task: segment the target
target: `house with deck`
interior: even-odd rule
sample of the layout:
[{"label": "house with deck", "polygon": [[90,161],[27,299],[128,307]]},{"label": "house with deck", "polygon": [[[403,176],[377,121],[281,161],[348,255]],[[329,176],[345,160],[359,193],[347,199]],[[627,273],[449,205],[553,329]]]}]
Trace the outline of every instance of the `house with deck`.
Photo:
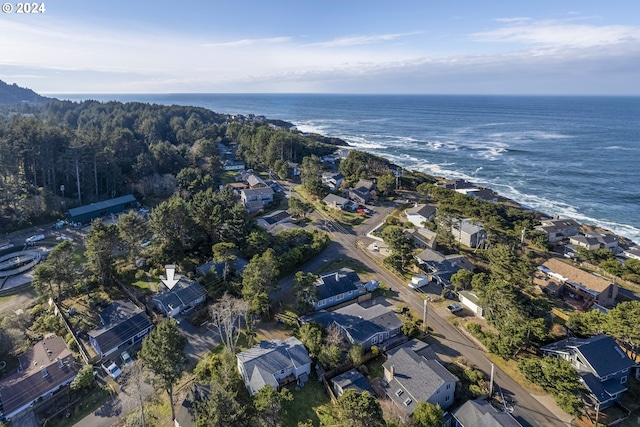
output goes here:
[{"label": "house with deck", "polygon": [[555,218],[551,219],[542,220],[540,225],[535,229],[543,231],[547,237],[548,243],[553,244],[558,243],[570,237],[578,234],[580,229],[580,224],[575,221],[576,220]]},{"label": "house with deck", "polygon": [[638,367],[637,363],[630,359],[627,355],[611,336],[605,335],[598,335],[587,339],[569,338],[541,347],[542,352],[547,356],[557,357],[569,361],[581,376],[582,381],[590,393],[591,404],[598,409],[604,409],[620,399],[621,395],[628,389],[629,377]]},{"label": "house with deck", "polygon": [[273,202],[274,198],[274,190],[270,187],[262,187],[258,188],[252,188],[241,190],[240,195],[242,203],[249,212],[252,213],[257,212]]},{"label": "house with deck", "polygon": [[324,172],[321,177],[322,183],[328,187],[332,191],[338,190],[344,181],[345,177],[340,173]]},{"label": "house with deck", "polygon": [[250,349],[237,354],[237,367],[250,394],[254,395],[265,386],[270,386],[278,392],[283,386],[297,381],[300,386],[307,382],[311,367],[311,360],[307,351],[301,341],[293,336],[285,340],[262,341]]},{"label": "house with deck", "polygon": [[581,310],[585,310],[596,304],[606,307],[611,307],[615,305],[615,300],[618,294],[619,289],[617,283],[573,266],[557,258],[552,258],[537,268],[547,275],[549,279],[559,282],[562,286],[562,293],[569,304],[570,304]]}]

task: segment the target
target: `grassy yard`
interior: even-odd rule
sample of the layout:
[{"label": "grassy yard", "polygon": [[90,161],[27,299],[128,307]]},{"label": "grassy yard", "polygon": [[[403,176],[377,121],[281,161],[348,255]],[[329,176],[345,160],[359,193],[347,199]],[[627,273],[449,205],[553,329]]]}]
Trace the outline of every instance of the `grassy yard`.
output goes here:
[{"label": "grassy yard", "polygon": [[342,268],[348,268],[354,270],[356,273],[361,274],[371,273],[372,271],[365,266],[359,262],[354,260],[348,259],[341,259],[332,261],[323,265],[324,266],[315,273],[322,274],[332,272]]},{"label": "grassy yard", "polygon": [[337,421],[337,410],[333,405],[323,386],[313,375],[306,384],[301,388],[291,389],[294,399],[288,406],[286,415],[283,422],[284,427],[297,427],[299,422],[304,422],[310,419],[314,426],[328,426],[335,425]]}]

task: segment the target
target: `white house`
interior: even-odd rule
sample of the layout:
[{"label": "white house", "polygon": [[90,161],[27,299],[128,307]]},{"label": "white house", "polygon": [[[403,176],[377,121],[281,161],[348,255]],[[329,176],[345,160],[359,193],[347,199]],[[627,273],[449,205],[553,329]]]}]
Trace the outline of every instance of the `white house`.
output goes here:
[{"label": "white house", "polygon": [[328,186],[331,191],[335,191],[335,190],[339,189],[344,180],[344,175],[337,173],[326,172],[322,174],[322,183]]},{"label": "white house", "polygon": [[406,219],[417,227],[422,228],[424,222],[430,222],[434,220],[437,209],[436,206],[427,204],[417,204],[412,208],[405,210]]},{"label": "white house", "polygon": [[468,308],[478,317],[483,318],[484,311],[483,307],[479,303],[479,299],[476,294],[470,291],[460,291],[458,294],[458,298],[463,305]]}]

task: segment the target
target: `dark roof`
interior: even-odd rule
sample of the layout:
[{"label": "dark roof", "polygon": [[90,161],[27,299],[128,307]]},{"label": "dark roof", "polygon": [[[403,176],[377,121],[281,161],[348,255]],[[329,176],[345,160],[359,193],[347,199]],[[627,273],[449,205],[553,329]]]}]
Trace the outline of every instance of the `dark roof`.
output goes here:
[{"label": "dark roof", "polygon": [[208,399],[210,392],[210,386],[198,383],[194,383],[182,403],[176,414],[176,420],[178,427],[195,427],[196,423],[195,402],[200,402]]},{"label": "dark roof", "polygon": [[305,347],[296,337],[291,337],[283,341],[282,340],[262,341],[252,348],[237,354],[237,359],[244,367],[245,372],[248,377],[247,387],[250,389],[251,394],[255,394],[263,387],[268,384],[277,390],[278,384],[274,374],[293,366],[297,368],[312,362]]},{"label": "dark roof", "polygon": [[356,272],[350,269],[342,268],[340,270],[320,276],[319,281],[316,286],[317,296],[318,300],[321,300],[344,293],[357,290],[357,284],[361,282]]},{"label": "dark roof", "polygon": [[522,427],[522,425],[513,417],[509,413],[500,411],[484,400],[466,401],[460,408],[453,411],[454,418],[464,427]]},{"label": "dark roof", "polygon": [[339,385],[342,390],[345,390],[351,388],[355,389],[358,392],[368,391],[370,394],[375,396],[375,392],[373,391],[366,378],[358,370],[352,369],[338,376],[334,377],[331,381],[335,384]]},{"label": "dark roof", "polygon": [[407,209],[406,214],[420,215],[425,218],[428,218],[435,214],[437,209],[436,206],[428,204],[419,204],[409,209]]},{"label": "dark roof", "polygon": [[258,195],[273,195],[274,193],[273,189],[272,188],[267,186],[268,187],[263,187],[244,189],[240,192],[244,192],[245,196]]},{"label": "dark roof", "polygon": [[182,276],[176,284],[171,290],[168,290],[164,284],[160,284],[159,287],[163,292],[155,296],[153,299],[159,302],[166,307],[170,305],[175,308],[181,305],[187,306],[206,295],[206,291],[198,282]]},{"label": "dark roof", "polygon": [[264,216],[260,218],[260,219],[264,220],[267,224],[272,225],[277,223],[287,218],[291,218],[288,212],[284,210],[279,210]]},{"label": "dark roof", "polygon": [[558,353],[571,353],[580,352],[593,370],[596,375],[601,378],[632,367],[637,365],[624,352],[611,336],[605,335],[598,335],[587,339],[569,338],[544,346],[540,349],[545,352]]},{"label": "dark roof", "polygon": [[136,307],[131,302],[123,301],[116,301],[103,310],[100,316],[104,325],[88,332],[88,335],[94,338],[103,354],[107,353],[121,344],[129,340],[142,331],[152,326],[152,322],[143,310]]},{"label": "dark roof", "polygon": [[323,202],[329,205],[330,204],[343,205],[350,201],[349,200],[340,196],[332,194],[328,194],[323,200]]},{"label": "dark roof", "polygon": [[56,389],[61,385],[67,383],[76,376],[79,369],[74,360],[72,354],[61,337],[55,336],[50,336],[35,344],[33,348],[19,356],[20,365],[25,369],[4,379],[0,383],[0,398],[5,416],[11,416],[16,411],[45,394]]},{"label": "dark roof", "polygon": [[373,336],[377,334],[395,330],[402,327],[402,323],[392,310],[380,304],[365,308],[355,303],[330,312],[322,310],[306,316],[301,320],[304,322],[314,321],[319,323],[326,328],[333,323],[337,323],[350,335],[354,342],[360,345],[364,343]]},{"label": "dark roof", "polygon": [[357,188],[363,188],[368,191],[372,190],[375,186],[375,182],[372,180],[364,179],[360,179],[353,188],[359,189]]},{"label": "dark roof", "polygon": [[69,210],[69,215],[73,217],[93,212],[99,211],[120,205],[128,203],[136,202],[135,196],[131,195],[127,195],[116,198],[99,202],[94,203],[87,205],[75,208]]}]

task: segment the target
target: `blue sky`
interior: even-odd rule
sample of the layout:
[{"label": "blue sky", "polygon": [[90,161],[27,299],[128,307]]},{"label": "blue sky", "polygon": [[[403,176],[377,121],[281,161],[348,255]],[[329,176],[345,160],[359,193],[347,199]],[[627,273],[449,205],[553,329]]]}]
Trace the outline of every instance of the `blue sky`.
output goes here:
[{"label": "blue sky", "polygon": [[472,0],[428,1],[287,0],[165,1],[76,1],[54,0],[45,2],[45,14],[0,13],[0,79],[44,93],[127,93],[233,92],[364,93],[640,95],[640,0],[599,1],[488,1]]}]

